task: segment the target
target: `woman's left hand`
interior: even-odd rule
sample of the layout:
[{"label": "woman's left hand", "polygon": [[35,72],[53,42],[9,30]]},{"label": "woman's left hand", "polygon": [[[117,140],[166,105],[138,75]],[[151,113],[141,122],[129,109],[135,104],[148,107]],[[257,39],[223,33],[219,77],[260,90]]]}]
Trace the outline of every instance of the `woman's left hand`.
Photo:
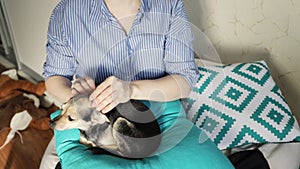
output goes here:
[{"label": "woman's left hand", "polygon": [[130,86],[130,82],[128,82],[121,80],[114,76],[110,76],[96,88],[90,96],[90,98],[89,98],[92,102],[92,106],[96,108],[99,111],[103,113],[107,113],[115,107],[120,103],[124,103],[130,100],[131,91]]}]

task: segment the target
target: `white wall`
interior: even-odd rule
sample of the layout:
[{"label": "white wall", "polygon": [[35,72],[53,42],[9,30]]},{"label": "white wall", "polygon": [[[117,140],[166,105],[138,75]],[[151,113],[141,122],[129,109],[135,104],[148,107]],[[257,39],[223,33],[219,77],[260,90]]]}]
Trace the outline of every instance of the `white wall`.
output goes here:
[{"label": "white wall", "polygon": [[50,16],[55,6],[60,0],[0,0],[4,8],[4,13],[7,21],[10,34],[13,43],[14,51],[17,57],[17,60],[22,63],[18,63],[19,68],[23,69],[22,64],[26,66],[36,72],[40,75],[42,75],[43,69],[43,64],[45,60],[46,56],[46,47],[47,30]]},{"label": "white wall", "polygon": [[286,98],[294,114],[300,119],[300,41],[300,0],[185,0],[185,4],[189,15],[190,21],[202,30],[210,39],[216,48],[223,63],[231,63],[264,59],[268,61],[273,77]]}]

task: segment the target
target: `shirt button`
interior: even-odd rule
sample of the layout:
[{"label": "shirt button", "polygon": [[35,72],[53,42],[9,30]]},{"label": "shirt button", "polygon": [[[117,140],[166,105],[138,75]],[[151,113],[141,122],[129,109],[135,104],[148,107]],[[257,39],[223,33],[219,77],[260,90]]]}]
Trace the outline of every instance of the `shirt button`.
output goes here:
[{"label": "shirt button", "polygon": [[129,54],[132,54],[133,52],[133,50],[131,49],[129,49]]}]

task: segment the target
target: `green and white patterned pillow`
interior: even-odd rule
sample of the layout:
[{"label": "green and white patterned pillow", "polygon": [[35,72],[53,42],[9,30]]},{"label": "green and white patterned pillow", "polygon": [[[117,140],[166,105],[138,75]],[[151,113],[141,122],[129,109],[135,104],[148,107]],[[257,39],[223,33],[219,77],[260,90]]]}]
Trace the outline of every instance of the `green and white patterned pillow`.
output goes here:
[{"label": "green and white patterned pillow", "polygon": [[300,141],[300,130],[297,122],[291,112],[288,105],[271,76],[267,64],[262,60],[257,62],[233,64],[226,66],[213,66],[199,67],[200,76],[194,89],[190,95],[185,101],[185,105],[187,110],[187,117],[192,121],[208,135],[220,149],[227,149],[252,143],[266,143]]}]

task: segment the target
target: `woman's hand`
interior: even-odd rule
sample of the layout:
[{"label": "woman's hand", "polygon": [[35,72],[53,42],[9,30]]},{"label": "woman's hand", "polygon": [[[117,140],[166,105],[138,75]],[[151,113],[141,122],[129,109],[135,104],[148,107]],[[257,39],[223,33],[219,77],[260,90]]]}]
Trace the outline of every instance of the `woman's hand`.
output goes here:
[{"label": "woman's hand", "polygon": [[89,77],[85,77],[81,78],[77,78],[72,84],[71,89],[72,89],[71,91],[73,96],[77,95],[78,94],[85,94],[89,95],[90,94],[94,91],[96,87],[95,88],[95,84],[94,80]]},{"label": "woman's hand", "polygon": [[130,82],[123,81],[119,79],[114,76],[110,76],[95,89],[90,96],[90,100],[92,101],[92,106],[94,106],[97,110],[103,112],[101,113],[106,113],[113,109],[115,107],[120,103],[124,103],[130,100],[131,92],[130,86]]}]

